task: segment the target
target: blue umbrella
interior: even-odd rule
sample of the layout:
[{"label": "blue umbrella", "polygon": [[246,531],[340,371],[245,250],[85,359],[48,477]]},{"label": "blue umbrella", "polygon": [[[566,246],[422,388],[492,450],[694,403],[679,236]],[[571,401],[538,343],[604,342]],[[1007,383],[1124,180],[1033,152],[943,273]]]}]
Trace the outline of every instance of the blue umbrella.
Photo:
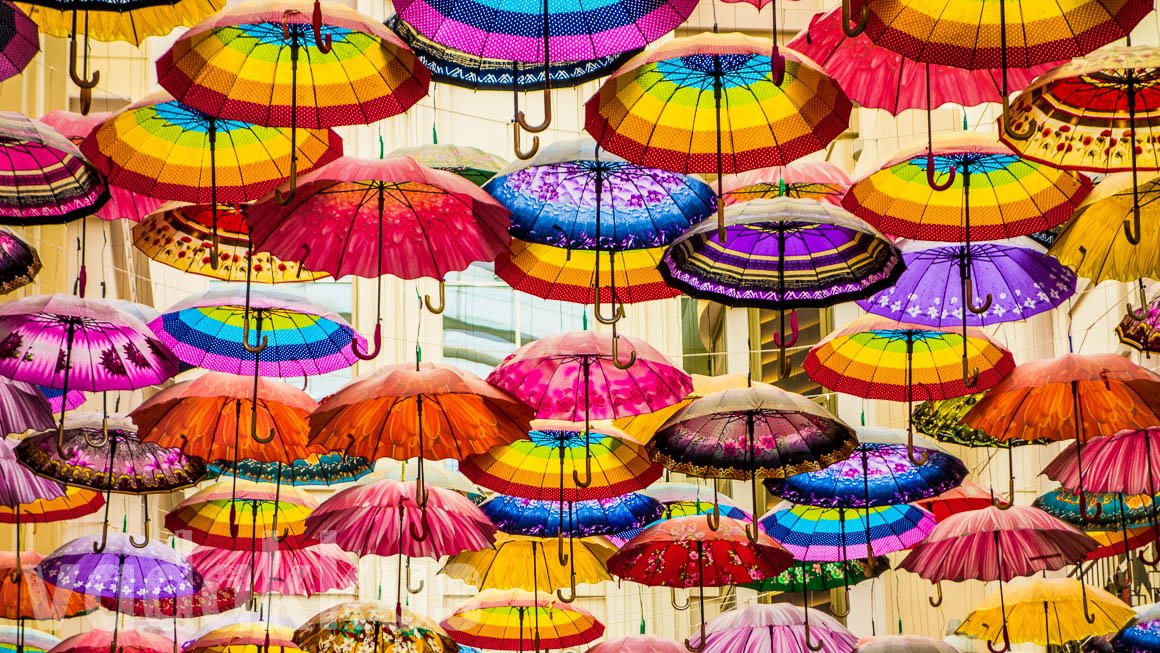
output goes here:
[{"label": "blue umbrella", "polygon": [[357,481],[370,473],[374,467],[370,460],[355,456],[345,456],[339,453],[328,453],[311,457],[307,460],[300,459],[288,464],[280,462],[267,462],[250,459],[245,459],[238,461],[220,460],[209,463],[207,467],[210,474],[218,476],[232,476],[245,480],[256,482],[279,482],[294,486],[328,486],[333,484]]},{"label": "blue umbrella", "polygon": [[1124,630],[1111,641],[1113,649],[1118,653],[1160,653],[1160,604],[1151,604],[1137,608],[1138,616],[1135,623]]},{"label": "blue umbrella", "polygon": [[528,499],[504,495],[498,495],[486,501],[480,506],[483,511],[500,530],[512,534],[542,537],[582,537],[614,534],[630,528],[635,528],[654,521],[662,515],[664,507],[661,503],[643,494],[627,494],[616,498],[560,503],[556,501]]}]

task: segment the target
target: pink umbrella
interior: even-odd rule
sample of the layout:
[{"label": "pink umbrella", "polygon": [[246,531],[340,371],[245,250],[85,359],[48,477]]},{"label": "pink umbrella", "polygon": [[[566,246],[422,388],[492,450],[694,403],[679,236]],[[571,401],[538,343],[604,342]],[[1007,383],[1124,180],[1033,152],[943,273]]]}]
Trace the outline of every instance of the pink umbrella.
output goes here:
[{"label": "pink umbrella", "polygon": [[790,197],[814,199],[840,206],[842,197],[852,184],[851,180],[838,166],[822,161],[796,161],[784,166],[763,168],[726,176],[721,181],[725,205],[762,198]]},{"label": "pink umbrella", "polygon": [[642,635],[630,635],[608,639],[589,648],[586,653],[686,653],[685,648],[677,641],[650,635],[640,634]]},{"label": "pink umbrella", "polygon": [[[95,215],[100,218],[109,221],[124,219],[139,222],[142,218],[160,207],[164,200],[148,197],[117,186],[108,185],[110,199]],[[86,115],[62,110],[55,110],[42,117],[40,121],[55,129],[78,146],[95,127],[114,115],[114,112],[94,112]]]},{"label": "pink umbrella", "polygon": [[[259,593],[277,593],[285,595],[309,596],[335,589],[344,589],[354,586],[358,579],[358,568],[341,548],[335,544],[325,543],[298,549],[283,549],[272,543],[259,550],[255,563],[254,592]],[[251,556],[250,551],[233,551],[198,545],[188,559],[201,574],[205,583],[226,587],[249,587]]]},{"label": "pink umbrella", "polygon": [[0,439],[9,435],[20,434],[30,431],[42,431],[52,429],[55,425],[55,421],[50,403],[37,387],[33,385],[0,377]]},{"label": "pink umbrella", "polygon": [[[808,650],[820,653],[849,653],[857,647],[858,638],[832,616],[813,609],[778,602],[778,604],[757,604],[726,612],[705,623],[703,635],[693,637],[689,649],[709,653],[763,653],[769,651],[804,651]],[[811,633],[818,639],[814,642]]]}]

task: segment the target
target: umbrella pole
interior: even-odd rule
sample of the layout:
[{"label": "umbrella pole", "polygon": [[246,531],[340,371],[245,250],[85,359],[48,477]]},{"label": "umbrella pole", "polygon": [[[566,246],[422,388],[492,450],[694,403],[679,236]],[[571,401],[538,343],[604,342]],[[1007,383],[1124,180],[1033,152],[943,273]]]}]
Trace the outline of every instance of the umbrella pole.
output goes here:
[{"label": "umbrella pole", "polygon": [[[1142,553],[1138,557],[1143,563],[1155,568],[1160,562],[1160,522],[1158,522],[1156,504],[1154,499],[1149,508],[1149,517],[1154,536],[1153,545],[1154,559],[1150,560]],[[1156,493],[1152,462],[1152,454],[1149,431],[1144,429],[1145,450],[1150,496],[1155,497]]]},{"label": "umbrella pole", "polygon": [[978,307],[974,306],[973,285],[971,280],[970,257],[970,249],[971,245],[970,234],[970,181],[971,175],[968,162],[964,160],[962,174],[964,217],[964,252],[960,266],[962,315],[963,335],[962,378],[964,386],[969,389],[977,386],[979,378],[979,367],[970,370],[969,363],[967,324],[968,320],[967,311],[980,316],[989,309],[993,300],[992,295],[988,295],[983,305]]},{"label": "umbrella pole", "polygon": [[947,179],[940,184],[935,181],[935,166],[933,150],[933,134],[931,114],[932,110],[932,99],[930,77],[930,65],[926,62],[925,67],[926,108],[928,144],[926,158],[926,178],[929,186],[932,190],[941,191],[949,189],[953,183],[956,175],[956,170],[953,164],[949,166]]},{"label": "umbrella pole", "polygon": [[[870,517],[870,503],[868,479],[868,451],[862,446],[863,464],[864,472],[863,476],[864,484],[865,534],[867,546],[867,558],[864,568],[865,573],[867,577],[873,576],[874,570],[875,558],[871,540]],[[841,527],[844,539],[844,514]],[[845,551],[843,548],[843,554],[845,558]]]},{"label": "umbrella pole", "polygon": [[399,556],[397,573],[396,592],[396,615],[397,623],[401,625],[402,603],[402,585],[404,548],[404,533],[405,509],[404,505],[400,500],[399,509]]},{"label": "umbrella pole", "polygon": [[[905,374],[906,396],[908,411],[907,444],[907,456],[910,463],[920,466],[926,463],[929,455],[927,451],[923,449],[916,457],[914,443],[913,414],[914,394],[913,369],[914,339],[913,335],[908,334],[906,338],[906,367]],[[867,543],[869,547],[869,530],[867,530],[868,536]],[[964,356],[965,354],[965,336],[964,338]],[[869,528],[867,512],[867,529]]]},{"label": "umbrella pole", "polygon": [[[1129,115],[1129,123],[1131,159],[1131,170],[1133,194],[1133,214],[1131,222],[1125,220],[1123,226],[1124,236],[1133,247],[1141,242],[1141,221],[1139,200],[1138,177],[1135,116],[1136,110],[1136,79],[1130,67],[1127,74],[1127,100]],[[1141,305],[1138,315],[1128,306],[1131,317],[1142,320],[1147,316],[1147,305]]]},{"label": "umbrella pole", "polygon": [[257,536],[258,504],[256,500],[251,502],[251,507],[252,527],[250,541],[251,548],[250,565],[250,601],[256,610],[258,603],[255,595],[256,583],[256,550]]},{"label": "umbrella pole", "polygon": [[1000,22],[999,26],[1000,40],[1000,62],[1002,89],[1001,96],[1002,113],[1000,122],[1003,133],[1010,139],[1020,141],[1027,141],[1037,130],[1036,121],[1032,118],[1024,131],[1018,133],[1014,128],[1011,118],[1011,112],[1008,94],[1008,54],[1006,32],[1006,23],[1005,0],[999,0]]},{"label": "umbrella pole", "polygon": [[792,367],[786,353],[786,348],[795,345],[798,339],[799,331],[796,311],[791,311],[791,334],[787,337],[785,333],[785,242],[786,238],[784,222],[778,222],[777,231],[778,260],[777,267],[778,280],[779,322],[778,332],[774,334],[774,342],[779,348],[780,378],[789,377]]},{"label": "umbrella pole", "polygon": [[[372,360],[378,356],[381,350],[382,340],[382,328],[381,307],[384,246],[383,247],[384,232],[385,190],[384,184],[380,183],[377,190],[378,232],[376,282],[376,325],[374,330],[372,348],[365,353],[360,351],[357,341],[352,337],[351,344],[352,351],[358,359],[367,361]],[[426,302],[428,309],[437,314],[442,312],[442,308],[438,311],[433,310],[428,296]],[[417,356],[416,371],[420,368]]]},{"label": "umbrella pole", "polygon": [[24,640],[25,628],[22,610],[22,603],[20,599],[23,580],[21,557],[21,534],[20,511],[20,504],[18,501],[14,506],[15,526],[15,570],[10,578],[16,583],[16,608],[17,636],[16,653],[24,653]]},{"label": "umbrella pole", "polygon": [[697,540],[698,581],[699,593],[700,635],[700,640],[696,645],[692,644],[692,637],[685,639],[685,648],[692,653],[699,653],[705,649],[707,644],[705,631],[704,590],[704,560],[703,543]]},{"label": "umbrella pole", "polygon": [[[298,92],[297,82],[299,53],[300,47],[298,28],[290,29],[286,21],[286,12],[283,16],[282,28],[284,37],[289,41],[292,80],[291,87],[290,163],[290,168],[288,181],[289,185],[288,192],[284,194],[277,188],[274,192],[274,199],[281,206],[287,206],[293,201],[297,191],[298,169],[297,124]],[[319,27],[321,26],[321,11],[317,15]]]},{"label": "umbrella pole", "polygon": [[71,358],[75,335],[75,330],[76,326],[74,320],[69,320],[66,335],[65,358],[62,385],[62,401],[61,412],[57,436],[57,453],[62,458],[66,457],[63,447],[64,429],[65,419],[68,408],[67,395],[68,395],[71,367]]},{"label": "umbrella pole", "polygon": [[[217,271],[219,265],[219,246],[220,242],[218,228],[217,180],[216,167],[216,147],[217,135],[215,118],[211,117],[207,118],[208,125],[207,130],[207,136],[210,159],[211,201],[211,212],[212,230],[210,254],[210,268]],[[248,319],[248,301],[247,303],[247,321]],[[249,268],[249,261],[246,267]]]},{"label": "umbrella pole", "polygon": [[[1118,493],[1119,503],[1119,512],[1121,531],[1124,544],[1124,549],[1126,572],[1126,579],[1128,587],[1127,603],[1130,607],[1133,603],[1134,581],[1133,564],[1128,536],[1127,523],[1124,504],[1125,500],[1125,496],[1123,492]],[[1153,495],[1149,500],[1155,500]]]},{"label": "umbrella pole", "polygon": [[1078,382],[1074,380],[1071,384],[1075,430],[1076,459],[1078,478],[1078,492],[1080,515],[1085,523],[1092,523],[1102,515],[1103,507],[1101,503],[1096,503],[1094,512],[1090,517],[1087,513],[1086,494],[1084,489],[1082,457],[1082,407],[1079,399]]},{"label": "umbrella pole", "polygon": [[1007,616],[1005,604],[1002,557],[1002,553],[999,534],[998,530],[994,530],[993,536],[996,555],[997,573],[999,585],[999,591],[1002,625],[1002,630],[1003,646],[1000,648],[995,647],[990,640],[986,640],[986,646],[991,653],[1005,653],[1010,650],[1011,646],[1007,623]]},{"label": "umbrella pole", "polygon": [[241,399],[235,399],[235,430],[233,464],[233,474],[231,482],[231,496],[229,518],[229,526],[231,538],[236,540],[239,534],[240,527],[237,521],[236,499],[237,495],[237,482],[239,471],[238,466],[240,458],[240,423]]},{"label": "umbrella pole", "polygon": [[[585,412],[584,427],[585,449],[585,478],[581,479],[576,470],[572,470],[573,483],[580,488],[588,488],[592,482],[592,476],[590,442],[590,389],[591,367],[593,360],[586,356],[582,360],[582,377],[584,388],[584,400]],[[561,456],[565,453],[562,447]]]},{"label": "umbrella pole", "polygon": [[[124,553],[119,553],[118,558],[117,583],[115,590],[114,606],[120,606],[121,593],[123,582],[123,569],[126,556]],[[117,653],[117,648],[121,618],[121,614],[115,611],[114,618],[114,626],[110,646],[109,653]]]},{"label": "umbrella pole", "polygon": [[525,608],[521,607],[516,608],[518,616],[519,644],[518,653],[524,653],[524,632],[523,628]]},{"label": "umbrella pole", "polygon": [[[718,239],[721,245],[725,245],[726,239],[724,204],[721,199],[723,195],[723,148],[721,110],[722,97],[723,93],[721,79],[723,75],[719,56],[713,55],[713,86],[715,106],[716,148],[717,197]],[[713,31],[716,32],[716,25]]]},{"label": "umbrella pole", "polygon": [[102,534],[101,543],[93,543],[93,553],[102,553],[106,549],[111,500],[113,481],[113,464],[115,457],[116,440],[114,439],[108,442],[110,452],[106,468],[105,497],[104,517],[102,523]]},{"label": "umbrella pole", "polygon": [[751,412],[746,414],[747,437],[749,462],[752,470],[751,481],[751,498],[754,518],[752,524],[745,524],[745,534],[750,542],[756,544],[759,538],[759,528],[757,524],[758,498],[757,486],[758,482],[758,467],[755,446],[755,417]]}]

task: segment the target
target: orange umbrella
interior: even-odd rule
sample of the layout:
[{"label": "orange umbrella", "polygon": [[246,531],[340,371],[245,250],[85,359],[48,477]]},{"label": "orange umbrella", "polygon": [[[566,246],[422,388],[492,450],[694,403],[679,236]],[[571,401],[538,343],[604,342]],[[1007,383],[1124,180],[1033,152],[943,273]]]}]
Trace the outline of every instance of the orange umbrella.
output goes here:
[{"label": "orange umbrella", "polygon": [[178,383],[161,391],[135,409],[129,416],[137,425],[139,439],[171,448],[180,448],[186,455],[198,457],[207,461],[248,459],[263,462],[290,462],[328,451],[307,443],[308,430],[307,417],[318,405],[306,393],[286,383],[257,377],[258,393],[253,391],[253,378],[210,372],[191,381]]},{"label": "orange umbrella", "polygon": [[0,618],[20,621],[26,619],[54,621],[86,614],[99,607],[95,598],[48,584],[36,573],[36,566],[44,556],[30,550],[19,554],[19,569],[16,554],[6,551],[0,551]]}]

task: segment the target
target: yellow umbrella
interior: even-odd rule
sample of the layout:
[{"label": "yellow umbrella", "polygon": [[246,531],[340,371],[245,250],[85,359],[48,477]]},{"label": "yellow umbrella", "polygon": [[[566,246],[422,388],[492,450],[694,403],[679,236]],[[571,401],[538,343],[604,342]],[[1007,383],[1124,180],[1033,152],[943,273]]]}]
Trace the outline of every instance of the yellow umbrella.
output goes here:
[{"label": "yellow umbrella", "polygon": [[[956,630],[957,634],[986,640],[991,651],[1006,651],[1012,643],[1058,644],[1116,633],[1136,616],[1132,608],[1105,590],[1089,586],[1085,588],[1078,580],[1070,578],[1036,579],[1018,585],[1008,585],[1005,597],[1003,589],[987,597],[973,610]],[[1002,639],[1003,648],[997,646]]]},{"label": "yellow umbrella", "polygon": [[[555,588],[574,587],[576,583],[596,583],[612,579],[606,568],[607,560],[618,550],[604,537],[572,538],[567,545],[554,538],[540,538],[497,533],[494,549],[459,553],[450,557],[440,572],[481,589],[519,589],[530,591],[534,588],[550,594]],[[574,565],[570,576],[569,556]]]},{"label": "yellow umbrella", "polygon": [[671,416],[694,400],[709,394],[726,390],[746,387],[747,381],[745,375],[733,374],[714,376],[692,374],[693,391],[681,401],[657,411],[618,419],[613,422],[613,426],[645,445]]}]

